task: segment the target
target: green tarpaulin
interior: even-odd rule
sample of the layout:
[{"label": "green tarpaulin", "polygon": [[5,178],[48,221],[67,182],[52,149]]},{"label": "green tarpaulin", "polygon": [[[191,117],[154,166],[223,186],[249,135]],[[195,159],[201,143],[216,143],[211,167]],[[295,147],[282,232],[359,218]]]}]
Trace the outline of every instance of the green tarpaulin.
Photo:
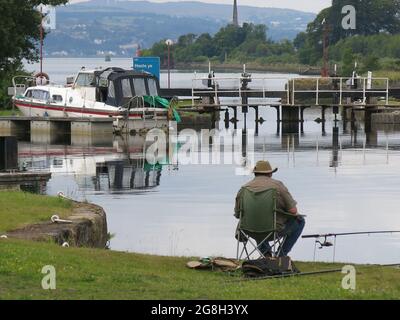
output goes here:
[{"label": "green tarpaulin", "polygon": [[167,109],[172,108],[173,113],[175,120],[179,123],[181,122],[181,118],[179,114],[175,109],[171,107],[169,102],[167,99],[157,96],[143,96],[143,98],[145,102],[146,103],[153,107],[160,108],[165,108]]},{"label": "green tarpaulin", "polygon": [[162,169],[162,164],[158,163],[154,164],[151,164],[147,162],[145,162],[144,166],[144,170],[145,172],[156,171],[161,171]]}]

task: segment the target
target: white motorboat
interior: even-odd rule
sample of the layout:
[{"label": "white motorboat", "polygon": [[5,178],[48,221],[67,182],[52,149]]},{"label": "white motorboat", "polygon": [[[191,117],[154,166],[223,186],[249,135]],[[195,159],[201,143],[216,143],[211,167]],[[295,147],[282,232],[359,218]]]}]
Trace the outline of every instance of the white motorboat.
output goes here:
[{"label": "white motorboat", "polygon": [[18,79],[28,77],[17,77],[13,79],[15,91],[13,98],[14,105],[21,111],[24,116],[33,117],[69,117],[73,118],[82,117],[127,117],[131,120],[144,119],[164,120],[168,118],[170,108],[167,101],[159,97],[159,83],[157,78],[150,74],[131,70],[126,70],[119,68],[109,68],[102,70],[87,70],[83,67],[72,82],[64,86],[49,84],[46,78],[43,86],[43,75],[38,85],[29,86],[25,84],[17,83]]}]

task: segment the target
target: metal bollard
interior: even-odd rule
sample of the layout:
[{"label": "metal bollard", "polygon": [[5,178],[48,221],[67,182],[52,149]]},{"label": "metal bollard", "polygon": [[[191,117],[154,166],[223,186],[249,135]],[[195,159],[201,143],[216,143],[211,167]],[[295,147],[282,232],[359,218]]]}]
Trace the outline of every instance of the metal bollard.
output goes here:
[{"label": "metal bollard", "polygon": [[70,220],[66,220],[60,219],[60,217],[58,215],[54,215],[51,217],[51,221],[54,223],[72,223],[74,222]]},{"label": "metal bollard", "polygon": [[61,191],[57,193],[57,196],[60,198],[72,201],[74,201],[73,199],[67,196],[62,192]]}]

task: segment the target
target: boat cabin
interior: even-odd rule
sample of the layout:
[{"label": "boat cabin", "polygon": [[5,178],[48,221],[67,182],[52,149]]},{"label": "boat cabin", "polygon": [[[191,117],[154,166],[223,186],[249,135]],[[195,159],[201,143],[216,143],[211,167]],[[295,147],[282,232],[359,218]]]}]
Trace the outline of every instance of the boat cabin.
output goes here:
[{"label": "boat cabin", "polygon": [[76,77],[73,87],[75,88],[79,88],[84,92],[85,98],[117,107],[121,107],[127,104],[135,96],[159,96],[159,83],[156,77],[148,73],[141,72],[130,70],[126,70],[119,68],[109,68],[104,70],[88,71],[84,70],[80,71]]},{"label": "boat cabin", "polygon": [[64,101],[65,95],[65,90],[59,87],[37,86],[35,87],[29,87],[24,94],[24,98],[32,101],[38,103],[44,103],[42,104],[49,103],[62,105],[67,101]]}]

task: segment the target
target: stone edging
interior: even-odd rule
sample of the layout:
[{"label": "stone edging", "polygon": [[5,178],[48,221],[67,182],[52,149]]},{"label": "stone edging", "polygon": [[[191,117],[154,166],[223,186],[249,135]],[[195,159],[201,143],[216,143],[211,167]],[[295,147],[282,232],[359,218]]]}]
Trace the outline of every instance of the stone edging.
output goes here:
[{"label": "stone edging", "polygon": [[66,220],[72,221],[72,223],[52,223],[49,216],[49,222],[35,224],[26,226],[26,227],[9,232],[6,235],[11,238],[15,238],[27,240],[40,241],[52,241],[61,245],[67,242],[70,246],[100,248],[105,248],[108,240],[108,236],[106,214],[103,208],[93,204],[77,202],[73,202],[73,213]]}]

